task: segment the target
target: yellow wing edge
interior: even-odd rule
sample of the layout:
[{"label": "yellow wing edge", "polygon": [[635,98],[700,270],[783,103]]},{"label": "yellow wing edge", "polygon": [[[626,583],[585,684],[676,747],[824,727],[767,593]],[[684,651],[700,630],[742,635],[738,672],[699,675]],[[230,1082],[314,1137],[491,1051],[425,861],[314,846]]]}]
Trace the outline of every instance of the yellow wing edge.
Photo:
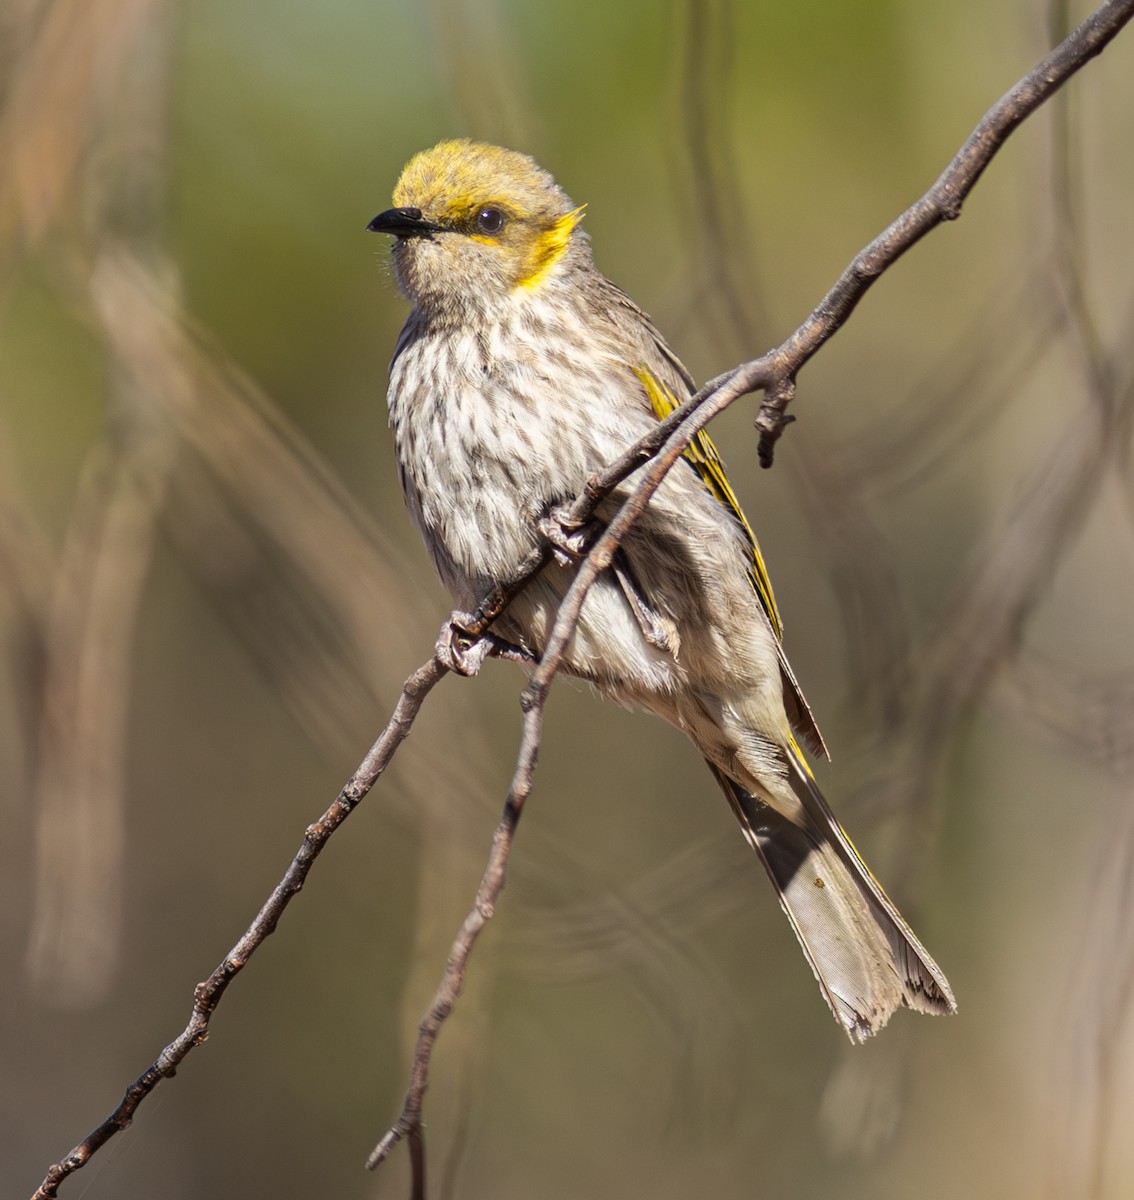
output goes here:
[{"label": "yellow wing edge", "polygon": [[[701,429],[694,437],[682,456],[694,467],[715,498],[730,511],[740,524],[750,545],[752,558],[748,572],[751,583],[767,615],[778,640],[783,641],[783,627],[776,604],[770,579],[755,535],[728,480],[723,461],[715,445],[706,431]],[[640,381],[659,420],[663,420],[680,405],[671,390],[658,380],[645,368],[634,368],[634,373]]]}]

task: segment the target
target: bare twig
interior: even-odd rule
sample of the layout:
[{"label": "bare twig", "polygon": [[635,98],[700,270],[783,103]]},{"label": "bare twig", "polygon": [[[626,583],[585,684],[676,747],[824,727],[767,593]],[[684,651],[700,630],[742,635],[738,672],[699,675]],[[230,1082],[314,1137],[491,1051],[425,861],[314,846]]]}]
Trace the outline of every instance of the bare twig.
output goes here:
[{"label": "bare twig", "polygon": [[[265,939],[273,932],[290,900],[300,891],[313,864],[326,842],[372,788],[409,732],[424,699],[447,671],[434,657],[406,680],[401,696],[385,729],[331,806],[305,831],[302,844],[285,874],[244,934],[206,980],[196,986],[191,1016],[184,1030],[127,1089],[118,1107],[62,1160],[52,1166],[31,1200],[45,1200],[57,1196],[60,1182],[87,1162],[99,1148],[129,1125],[138,1106],[164,1078],[171,1077],[191,1050],[206,1039],[211,1017],[227,988]],[[420,1146],[414,1153],[415,1175],[421,1160]]]},{"label": "bare twig", "polygon": [[[609,567],[613,555],[693,436],[742,393],[726,382],[678,427],[673,430],[636,487],[581,564],[557,614],[546,648],[521,697],[523,720],[520,752],[504,811],[496,829],[487,866],[473,905],[452,947],[443,980],[419,1028],[410,1087],[400,1117],[375,1148],[366,1165],[371,1170],[381,1163],[400,1139],[418,1131],[433,1045],[463,988],[465,968],[475,942],[491,917],[504,886],[507,863],[515,831],[531,788],[542,735],[543,715],[551,684],[561,666],[568,641],[574,632],[586,596],[598,576]],[[597,494],[602,490],[597,487],[584,494]],[[583,506],[593,503],[588,497]]]},{"label": "bare twig", "polygon": [[[537,765],[546,699],[588,592],[668,472],[697,433],[741,396],[761,389],[765,395],[755,424],[761,435],[759,452],[762,465],[771,466],[774,445],[791,419],[784,412],[794,396],[796,374],[847,320],[874,281],[933,228],[960,215],[961,205],[1007,137],[1085,63],[1100,52],[1134,15],[1134,0],[1109,0],[991,108],[932,188],[857,255],[809,318],[779,347],[712,380],[654,430],[590,480],[567,513],[568,521],[584,522],[619,483],[652,458],[640,481],[582,562],[557,615],[545,651],[521,697],[522,734],[515,772],[476,899],[454,942],[441,984],[419,1028],[408,1091],[399,1117],[366,1161],[370,1170],[380,1164],[404,1136],[420,1147],[422,1106],[435,1042],[463,989],[466,965],[479,935],[493,915],[505,882],[509,853]],[[517,594],[527,578],[499,589],[498,596]],[[543,566],[545,550],[529,556],[532,574]],[[414,1196],[424,1195],[424,1181],[414,1170]],[[494,607],[482,605],[477,620]]]},{"label": "bare twig", "polygon": [[759,453],[762,466],[772,464],[774,446],[785,426],[784,410],[792,397],[786,385],[822,345],[841,328],[868,289],[886,269],[939,224],[959,218],[964,201],[1008,136],[1081,68],[1101,52],[1134,15],[1134,0],[1107,0],[989,110],[931,189],[858,253],[816,309],[792,336],[770,357],[776,360],[775,379],[781,386],[766,393],[755,424],[761,435]]}]

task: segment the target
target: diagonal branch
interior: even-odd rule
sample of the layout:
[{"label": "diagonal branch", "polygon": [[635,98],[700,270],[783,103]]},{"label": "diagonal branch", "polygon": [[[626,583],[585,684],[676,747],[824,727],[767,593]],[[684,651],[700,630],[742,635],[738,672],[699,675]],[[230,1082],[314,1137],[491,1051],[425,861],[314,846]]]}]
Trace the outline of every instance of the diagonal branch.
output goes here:
[{"label": "diagonal branch", "polygon": [[[1107,0],[989,110],[930,190],[858,253],[808,319],[771,357],[776,361],[778,379],[786,383],[847,320],[868,289],[902,255],[938,225],[958,218],[967,197],[1010,134],[1092,58],[1098,55],[1134,16],[1134,0]],[[771,466],[774,446],[785,426],[784,410],[791,396],[787,390],[766,394],[755,424],[761,435],[759,451],[762,466]]]},{"label": "diagonal branch", "polygon": [[[634,490],[583,560],[559,609],[544,652],[520,698],[523,717],[520,752],[504,810],[495,832],[488,863],[473,905],[451,949],[444,976],[420,1028],[415,1050],[410,1089],[398,1120],[383,1137],[367,1161],[368,1170],[377,1167],[403,1137],[410,1136],[418,1146],[421,1139],[421,1108],[427,1084],[433,1045],[463,988],[465,968],[476,941],[493,914],[504,885],[507,862],[517,826],[532,786],[541,740],[545,707],[552,682],[561,667],[567,644],[576,627],[587,594],[599,575],[608,567],[619,545],[646,508],[652,496],[697,432],[743,393],[726,383],[671,433]],[[422,1182],[415,1172],[415,1199]]]},{"label": "diagonal branch", "polygon": [[[852,261],[808,319],[777,348],[714,379],[619,458],[590,479],[579,497],[565,511],[565,524],[584,523],[616,486],[648,462],[641,479],[584,559],[559,610],[543,655],[521,697],[522,734],[515,772],[475,901],[453,944],[442,981],[419,1027],[409,1087],[399,1118],[378,1143],[367,1162],[368,1170],[379,1166],[401,1139],[409,1137],[413,1150],[413,1200],[424,1197],[422,1110],[433,1049],[440,1031],[463,990],[466,966],[477,939],[493,915],[504,885],[511,846],[537,767],[546,699],[589,590],[676,461],[699,431],[740,397],[757,390],[765,393],[755,425],[761,434],[759,452],[762,465],[771,466],[774,445],[791,419],[784,412],[794,395],[796,374],[845,323],[875,280],[933,228],[960,215],[962,203],[1011,132],[1091,58],[1100,53],[1134,15],[1134,0],[1109,0],[991,108],[932,188],[873,240]],[[546,562],[549,551],[545,546],[531,553],[515,578],[502,585],[479,608],[472,624],[460,626],[465,634],[480,634]]]},{"label": "diagonal branch", "polygon": [[52,1166],[31,1200],[47,1200],[57,1196],[60,1182],[87,1162],[106,1142],[129,1125],[139,1105],[164,1078],[172,1077],[189,1052],[207,1039],[210,1019],[228,987],[264,940],[273,933],[286,907],[303,886],[314,861],[329,838],[358,805],[388,765],[409,731],[426,696],[447,671],[434,657],[406,680],[401,696],[385,729],[331,806],[305,833],[298,853],[250,926],[210,976],[195,988],[192,1015],[184,1030],[127,1089],[118,1107],[62,1160]]},{"label": "diagonal branch", "polygon": [[[963,203],[1009,135],[1093,57],[1097,56],[1134,16],[1134,0],[1108,0],[1005,94],[986,114],[930,190],[892,222],[853,258],[817,307],[780,346],[709,381],[670,416],[591,479],[565,514],[571,523],[584,524],[616,486],[655,455],[670,435],[703,405],[711,404],[714,416],[743,395],[763,389],[765,395],[755,422],[760,435],[759,454],[762,466],[772,466],[775,444],[791,420],[785,409],[794,397],[796,374],[847,321],[872,284],[909,249],[940,224],[960,218]],[[513,578],[498,585],[477,609],[472,623],[462,627],[464,632],[479,636],[548,561],[550,549],[540,546],[519,566]],[[718,406],[715,398],[727,387],[729,399]]]}]

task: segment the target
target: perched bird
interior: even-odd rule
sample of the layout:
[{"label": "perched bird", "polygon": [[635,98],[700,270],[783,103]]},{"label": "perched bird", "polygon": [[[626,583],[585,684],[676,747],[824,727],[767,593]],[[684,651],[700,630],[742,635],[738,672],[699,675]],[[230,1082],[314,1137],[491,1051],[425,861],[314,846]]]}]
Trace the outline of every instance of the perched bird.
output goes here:
[{"label": "perched bird", "polygon": [[[647,315],[597,270],[580,223],[583,212],[531,157],[468,140],[449,140],[411,158],[394,190],[394,207],[374,218],[368,229],[393,235],[393,265],[400,287],[413,306],[396,346],[387,397],[405,502],[457,606],[469,610],[541,543],[549,512],[579,494],[588,476],[617,456],[694,391],[691,378]],[[649,710],[683,731],[704,756],[768,874],[832,1012],[853,1041],[877,1033],[900,1004],[930,1014],[956,1009],[947,981],[878,884],[824,801],[796,739],[822,754],[822,738],[781,647],[782,626],[761,554],[710,439],[702,432],[670,473],[589,594],[566,652],[565,668],[626,708]],[[494,624],[494,634],[538,658],[576,566],[563,552],[542,570]],[[597,511],[598,522],[609,519],[634,477]]]}]

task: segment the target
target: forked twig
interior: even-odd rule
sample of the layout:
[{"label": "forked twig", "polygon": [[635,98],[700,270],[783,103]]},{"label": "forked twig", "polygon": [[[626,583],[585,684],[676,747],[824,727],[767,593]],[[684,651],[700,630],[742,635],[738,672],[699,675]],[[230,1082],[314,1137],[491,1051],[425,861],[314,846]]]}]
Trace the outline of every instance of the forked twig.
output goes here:
[{"label": "forked twig", "polygon": [[[403,1137],[409,1136],[421,1148],[421,1115],[434,1043],[464,986],[465,968],[476,940],[492,916],[504,885],[509,852],[537,764],[546,699],[588,592],[666,474],[698,432],[739,397],[761,389],[765,394],[756,420],[761,465],[771,466],[775,443],[792,418],[786,415],[799,371],[848,319],[873,282],[934,227],[959,217],[963,202],[1012,131],[1112,40],[1134,14],[1134,0],[1108,0],[989,110],[931,189],[858,253],[807,320],[779,347],[712,380],[654,430],[590,480],[566,514],[569,521],[584,522],[619,483],[652,458],[639,483],[582,562],[557,615],[543,655],[520,699],[523,716],[521,743],[513,779],[474,904],[453,943],[443,979],[421,1024],[414,1052],[410,1086],[400,1115],[367,1160],[369,1170],[380,1164]],[[511,581],[499,594],[516,595],[526,581]],[[535,573],[547,559],[545,549],[531,555]],[[413,1196],[424,1196],[424,1180],[415,1174]]]}]

